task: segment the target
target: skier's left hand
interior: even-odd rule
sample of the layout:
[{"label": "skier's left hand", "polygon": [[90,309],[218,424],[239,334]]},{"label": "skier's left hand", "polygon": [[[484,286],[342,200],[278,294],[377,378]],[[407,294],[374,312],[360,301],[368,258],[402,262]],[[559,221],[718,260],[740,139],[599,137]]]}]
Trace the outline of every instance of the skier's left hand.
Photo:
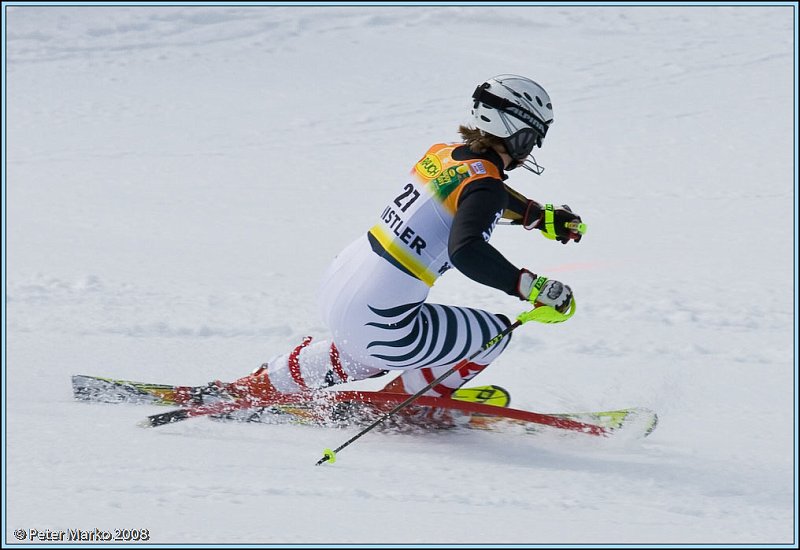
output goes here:
[{"label": "skier's left hand", "polygon": [[538,276],[524,268],[520,270],[517,282],[517,293],[523,300],[527,300],[536,306],[541,306],[543,305],[552,307],[561,313],[565,313],[571,306],[573,295],[571,288],[567,285],[561,282],[542,276]]}]

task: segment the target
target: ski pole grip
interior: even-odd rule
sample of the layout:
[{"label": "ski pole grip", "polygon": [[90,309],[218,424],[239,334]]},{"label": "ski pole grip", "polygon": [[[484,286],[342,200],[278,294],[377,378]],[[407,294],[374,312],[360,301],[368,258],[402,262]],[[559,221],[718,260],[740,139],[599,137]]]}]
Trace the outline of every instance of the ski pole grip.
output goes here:
[{"label": "ski pole grip", "polygon": [[587,228],[587,224],[580,222],[565,222],[564,226],[568,229],[581,235],[585,235]]},{"label": "ski pole grip", "polygon": [[545,305],[538,306],[531,310],[520,314],[517,318],[522,324],[532,321],[549,324],[562,322],[566,321],[574,315],[576,308],[576,303],[573,295],[569,310],[564,313],[557,311],[554,307]]},{"label": "ski pole grip", "polygon": [[[544,209],[543,224],[542,235],[548,239],[555,240],[559,235],[559,231],[556,230],[554,207],[552,204],[545,204]],[[585,223],[576,221],[571,221],[569,222],[564,222],[563,227],[572,232],[577,233],[582,236],[587,232],[587,226]],[[567,206],[566,210],[570,210]]]}]

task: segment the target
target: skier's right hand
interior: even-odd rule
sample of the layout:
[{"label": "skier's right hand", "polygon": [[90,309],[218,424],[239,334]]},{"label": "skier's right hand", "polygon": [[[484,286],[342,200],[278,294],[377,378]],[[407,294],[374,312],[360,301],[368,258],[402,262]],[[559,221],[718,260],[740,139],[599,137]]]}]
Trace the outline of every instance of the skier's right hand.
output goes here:
[{"label": "skier's right hand", "polygon": [[543,235],[548,238],[566,244],[571,240],[578,242],[582,239],[582,230],[574,229],[583,223],[580,216],[572,212],[571,208],[566,205],[555,207],[551,204],[543,205],[529,199],[527,208],[522,221],[523,226],[527,229],[539,228]]},{"label": "skier's right hand", "polygon": [[525,269],[521,269],[518,280],[517,289],[518,293],[521,298],[530,302],[536,306],[546,305],[552,307],[561,313],[565,312],[571,307],[573,293],[570,287],[558,281],[542,276],[538,276]]}]

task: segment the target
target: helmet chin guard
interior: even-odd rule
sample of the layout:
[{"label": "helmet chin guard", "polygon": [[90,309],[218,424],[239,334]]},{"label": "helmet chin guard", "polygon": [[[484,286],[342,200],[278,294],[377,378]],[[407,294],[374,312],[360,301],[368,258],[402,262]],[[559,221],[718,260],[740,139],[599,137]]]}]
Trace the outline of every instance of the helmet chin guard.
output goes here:
[{"label": "helmet chin guard", "polygon": [[527,158],[522,160],[518,160],[514,159],[506,169],[508,171],[512,170],[518,167],[521,167],[537,175],[541,175],[545,169],[544,167],[538,164],[534,156],[531,153]]}]

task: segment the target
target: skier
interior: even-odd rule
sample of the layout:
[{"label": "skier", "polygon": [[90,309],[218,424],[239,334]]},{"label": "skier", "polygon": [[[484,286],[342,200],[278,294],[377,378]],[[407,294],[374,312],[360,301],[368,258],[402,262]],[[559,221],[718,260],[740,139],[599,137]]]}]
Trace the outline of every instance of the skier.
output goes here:
[{"label": "skier", "polygon": [[[505,185],[506,172],[522,167],[539,175],[543,171],[531,154],[534,145],[540,148],[554,117],[549,95],[539,84],[525,77],[505,74],[493,77],[477,87],[472,97],[471,124],[459,128],[463,143],[434,144],[411,170],[411,177],[394,192],[372,227],[336,256],[321,282],[319,303],[333,338],[312,343],[310,336],[291,351],[272,358],[254,373],[220,389],[234,395],[268,396],[275,393],[294,393],[379,376],[398,369],[402,374],[385,387],[385,391],[416,393],[511,324],[506,316],[472,308],[426,303],[430,288],[441,275],[453,268],[475,281],[532,303],[548,305],[563,313],[571,307],[572,291],[565,283],[539,276],[527,269],[514,267],[488,240],[501,217],[560,242],[580,241],[581,233],[567,222],[581,222],[581,218],[565,206],[542,205]],[[511,339],[507,337],[427,391],[426,395],[447,397],[479,373],[502,353]]]}]

